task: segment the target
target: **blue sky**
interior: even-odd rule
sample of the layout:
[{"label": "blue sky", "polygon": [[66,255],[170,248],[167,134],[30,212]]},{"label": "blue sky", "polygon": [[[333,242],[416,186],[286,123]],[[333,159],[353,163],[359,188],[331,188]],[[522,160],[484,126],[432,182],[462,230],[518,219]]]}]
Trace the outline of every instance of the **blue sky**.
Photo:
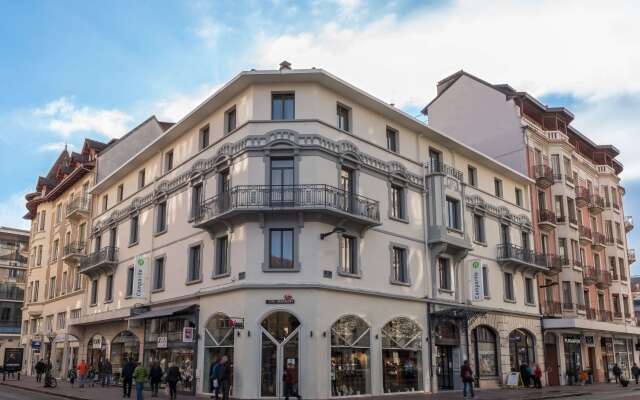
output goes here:
[{"label": "blue sky", "polygon": [[[0,225],[25,226],[23,195],[33,189],[37,175],[45,174],[65,142],[77,151],[85,136],[103,140],[121,135],[153,113],[164,120],[177,120],[239,71],[252,68],[274,68],[285,58],[296,67],[322,67],[414,115],[435,95],[436,81],[462,68],[496,84],[505,82],[540,97],[546,103],[570,107],[577,117],[573,124],[596,141],[614,143],[622,152],[627,214],[640,216],[640,142],[634,137],[640,122],[640,80],[632,73],[640,71],[639,9],[633,2],[547,1],[496,2],[458,1],[273,0],[239,1],[113,1],[102,3],[69,0],[64,2],[3,2],[0,6],[0,50],[3,57],[0,69]],[[640,249],[640,235],[633,232],[631,246]]]}]

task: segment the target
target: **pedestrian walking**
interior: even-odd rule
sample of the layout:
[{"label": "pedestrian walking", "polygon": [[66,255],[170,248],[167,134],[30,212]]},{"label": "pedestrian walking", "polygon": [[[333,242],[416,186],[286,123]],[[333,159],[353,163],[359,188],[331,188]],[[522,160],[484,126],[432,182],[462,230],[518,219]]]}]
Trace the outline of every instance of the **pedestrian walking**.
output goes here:
[{"label": "pedestrian walking", "polygon": [[75,379],[76,381],[77,375],[76,371],[74,368],[70,368],[67,375],[68,380],[70,383],[72,388],[74,387]]},{"label": "pedestrian walking", "polygon": [[77,368],[79,379],[79,386],[80,388],[84,388],[86,377],[87,377],[88,367],[84,359],[83,358],[77,366]]},{"label": "pedestrian walking", "polygon": [[218,399],[220,391],[219,370],[220,364],[219,366],[219,361],[216,357],[210,366],[209,377],[210,390],[212,394],[211,397],[213,399]]},{"label": "pedestrian walking", "polygon": [[228,362],[228,358],[226,355],[221,358],[218,373],[218,378],[223,400],[228,400],[229,396],[231,380],[231,367]]},{"label": "pedestrian walking", "polygon": [[135,383],[136,387],[136,400],[143,400],[143,392],[145,383],[148,379],[149,373],[146,367],[140,364],[135,368],[133,375],[133,379]]},{"label": "pedestrian walking", "polygon": [[98,363],[97,372],[97,379],[101,386],[104,387],[105,385],[104,380],[105,382],[105,360],[101,359]]},{"label": "pedestrian walking", "polygon": [[103,367],[103,377],[102,386],[105,387],[109,387],[111,382],[112,377],[113,369],[112,365],[109,359],[105,359]]},{"label": "pedestrian walking", "polygon": [[153,362],[149,372],[149,377],[151,388],[152,393],[151,397],[158,397],[158,392],[160,383],[162,379],[163,373],[162,369],[157,361]]},{"label": "pedestrian walking", "polygon": [[94,387],[98,376],[95,366],[92,363],[88,368],[87,376],[87,380],[89,387]]},{"label": "pedestrian walking", "polygon": [[474,380],[473,371],[471,368],[468,360],[465,360],[462,367],[461,366],[460,374],[463,384],[463,394],[464,398],[467,398],[468,394],[471,399],[475,398],[474,390],[473,386]]},{"label": "pedestrian walking", "polygon": [[284,372],[283,379],[285,400],[289,400],[289,396],[293,396],[299,399],[301,399],[297,389],[296,390],[297,379],[295,366],[291,364],[288,364]]},{"label": "pedestrian walking", "polygon": [[635,379],[636,386],[639,382],[640,374],[640,369],[635,362],[634,364],[633,362],[633,366],[631,370],[633,376]]},{"label": "pedestrian walking", "polygon": [[621,369],[620,368],[617,363],[615,363],[612,369],[612,371],[614,375],[616,383],[620,382],[620,377],[622,373]]},{"label": "pedestrian walking", "polygon": [[170,396],[170,400],[177,400],[177,383],[182,380],[179,368],[173,363],[170,363],[166,375],[166,381],[169,387]]},{"label": "pedestrian walking", "polygon": [[123,388],[123,398],[131,398],[131,392],[133,379],[133,375],[136,367],[136,364],[130,359],[128,359],[124,366],[122,370]]},{"label": "pedestrian walking", "polygon": [[528,388],[530,385],[531,376],[529,372],[529,367],[524,363],[520,365],[520,372],[522,380],[524,386]]},{"label": "pedestrian walking", "polygon": [[535,388],[541,389],[542,388],[541,381],[542,375],[542,371],[539,366],[540,365],[536,364],[534,369],[533,370],[533,376],[534,384]]},{"label": "pedestrian walking", "polygon": [[44,374],[45,370],[45,364],[43,360],[41,359],[36,363],[35,367],[36,377],[36,382],[39,383],[40,383],[42,379],[42,375]]}]

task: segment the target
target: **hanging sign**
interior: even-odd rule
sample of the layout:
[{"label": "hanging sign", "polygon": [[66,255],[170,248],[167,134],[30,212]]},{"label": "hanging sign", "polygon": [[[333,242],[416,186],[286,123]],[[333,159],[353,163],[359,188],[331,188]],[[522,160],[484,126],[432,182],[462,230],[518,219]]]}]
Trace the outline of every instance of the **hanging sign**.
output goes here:
[{"label": "hanging sign", "polygon": [[32,349],[40,349],[41,347],[41,341],[37,340],[33,340],[32,339],[31,344]]},{"label": "hanging sign", "polygon": [[471,297],[472,301],[480,301],[484,300],[484,286],[482,270],[482,262],[478,259],[470,260],[470,269],[471,283],[470,281]]},{"label": "hanging sign", "polygon": [[133,269],[133,287],[132,298],[145,298],[145,285],[146,263],[146,258],[143,254],[135,257]]},{"label": "hanging sign", "polygon": [[102,336],[98,336],[100,335],[93,337],[91,342],[92,344],[92,349],[102,349]]},{"label": "hanging sign", "polygon": [[581,342],[581,338],[578,336],[563,336],[565,337],[563,339],[565,343],[572,344],[580,344]]},{"label": "hanging sign", "polygon": [[160,349],[160,348],[164,349],[168,347],[168,340],[167,336],[159,336],[157,339],[157,348]]},{"label": "hanging sign", "polygon": [[185,327],[184,326],[183,331],[182,341],[186,343],[191,343],[193,342],[194,334],[194,328],[192,327]]},{"label": "hanging sign", "polygon": [[273,305],[278,304],[294,304],[295,302],[293,296],[289,294],[285,294],[282,299],[268,299],[264,301],[266,302],[264,303]]},{"label": "hanging sign", "polygon": [[231,327],[238,329],[244,329],[244,318],[240,318],[232,317],[230,319],[230,323]]}]

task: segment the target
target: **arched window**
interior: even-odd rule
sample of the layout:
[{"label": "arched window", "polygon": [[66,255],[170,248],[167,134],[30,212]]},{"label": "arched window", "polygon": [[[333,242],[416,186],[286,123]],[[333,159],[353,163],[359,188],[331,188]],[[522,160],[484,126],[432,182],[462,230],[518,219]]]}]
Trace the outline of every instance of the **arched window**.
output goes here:
[{"label": "arched window", "polygon": [[331,384],[332,396],[346,396],[366,394],[371,394],[370,355],[370,328],[364,320],[354,315],[348,315],[340,318],[331,326]]},{"label": "arched window", "polygon": [[421,352],[422,342],[422,329],[413,321],[404,317],[398,317],[388,322],[382,329],[383,388],[385,393],[413,391],[423,391],[422,370],[422,356]]},{"label": "arched window", "polygon": [[480,376],[485,377],[493,377],[498,375],[498,362],[496,334],[491,329],[485,326],[478,326],[473,330],[472,339],[474,344],[476,363],[476,368]]},{"label": "arched window", "polygon": [[88,353],[87,361],[88,365],[93,365],[97,369],[98,365],[105,358],[106,354],[106,350],[107,344],[105,339],[102,335],[96,334],[90,338],[88,344],[88,348],[87,355]]},{"label": "arched window", "polygon": [[516,329],[510,333],[509,337],[510,357],[511,366],[512,370],[519,370],[521,365],[526,365],[528,366],[535,362],[535,353],[534,340],[531,334],[524,330],[520,329]]},{"label": "arched window", "polygon": [[[204,348],[205,346],[204,363],[204,391],[213,392],[212,383],[210,379],[210,373],[212,365],[217,362],[223,357],[227,356],[229,366],[233,367],[234,341],[234,327],[233,322],[226,314],[218,313],[212,316],[205,327]],[[233,387],[232,381],[230,387]],[[231,375],[233,378],[233,371]]]},{"label": "arched window", "polygon": [[134,361],[139,361],[139,355],[140,343],[137,336],[128,330],[125,330],[116,335],[112,341],[111,348],[110,360],[112,364],[113,371],[117,381],[121,374],[122,368],[129,358]]}]

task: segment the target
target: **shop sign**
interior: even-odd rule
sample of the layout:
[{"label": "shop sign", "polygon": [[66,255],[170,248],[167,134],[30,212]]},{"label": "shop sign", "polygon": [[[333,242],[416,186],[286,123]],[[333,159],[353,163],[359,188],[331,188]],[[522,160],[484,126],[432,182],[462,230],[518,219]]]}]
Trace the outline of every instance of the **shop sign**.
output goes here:
[{"label": "shop sign", "polygon": [[585,343],[590,347],[595,347],[595,338],[592,336],[585,336]]},{"label": "shop sign", "polygon": [[102,336],[98,335],[92,338],[92,349],[102,349]]},{"label": "shop sign", "polygon": [[470,283],[471,295],[472,301],[480,301],[484,300],[484,292],[482,270],[482,262],[478,259],[470,260],[471,272],[471,285]]},{"label": "shop sign", "polygon": [[580,344],[581,342],[581,338],[578,336],[564,336],[564,342],[568,344]]},{"label": "shop sign", "polygon": [[230,319],[231,325],[233,328],[238,329],[244,329],[244,318],[239,318],[231,317]]},{"label": "shop sign", "polygon": [[193,342],[194,334],[194,328],[192,327],[185,327],[184,326],[183,331],[182,341],[186,343],[191,343]]},{"label": "shop sign", "polygon": [[131,297],[140,299],[145,297],[145,289],[144,285],[145,281],[146,261],[146,257],[143,255],[139,255],[135,257],[134,267],[133,292]]},{"label": "shop sign", "polygon": [[293,296],[289,294],[285,294],[282,299],[269,299],[265,300],[265,303],[270,305],[287,304],[294,304],[295,302]]},{"label": "shop sign", "polygon": [[31,343],[31,348],[37,350],[41,348],[41,346],[42,342],[39,340],[32,340]]},{"label": "shop sign", "polygon": [[168,347],[168,340],[167,336],[159,336],[157,339],[157,348],[160,349],[160,348],[164,349]]}]

